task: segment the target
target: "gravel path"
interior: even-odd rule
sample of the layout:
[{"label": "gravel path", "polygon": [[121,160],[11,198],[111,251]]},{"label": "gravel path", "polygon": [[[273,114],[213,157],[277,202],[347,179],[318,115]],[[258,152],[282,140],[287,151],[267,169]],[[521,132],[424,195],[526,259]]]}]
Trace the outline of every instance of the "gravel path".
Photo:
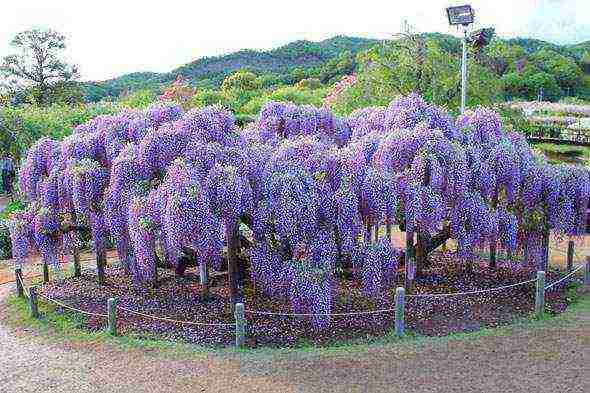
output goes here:
[{"label": "gravel path", "polygon": [[[156,351],[134,349],[125,351],[101,342],[65,343],[58,338],[49,342],[39,333],[11,328],[0,324],[0,391],[4,393],[19,392],[227,392],[511,392],[590,392],[590,312],[583,311],[574,322],[563,325],[525,330],[517,328],[511,335],[497,334],[458,340],[431,340],[393,345],[366,347],[353,347],[331,350],[306,350],[278,352],[219,353],[170,356]],[[5,298],[9,288],[0,286],[0,301]]]}]

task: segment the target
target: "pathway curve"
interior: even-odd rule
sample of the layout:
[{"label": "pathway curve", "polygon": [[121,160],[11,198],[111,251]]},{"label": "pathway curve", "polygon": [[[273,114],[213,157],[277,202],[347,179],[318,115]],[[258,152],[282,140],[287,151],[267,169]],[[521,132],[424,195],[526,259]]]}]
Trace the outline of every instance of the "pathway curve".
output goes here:
[{"label": "pathway curve", "polygon": [[[584,310],[574,322],[565,325],[527,330],[517,329],[510,335],[475,336],[459,340],[426,340],[420,344],[414,343],[320,351],[313,350],[284,352],[217,353],[172,356],[149,350],[124,350],[101,342],[65,343],[58,338],[24,329],[15,329],[0,321],[0,391],[5,393],[22,392],[250,392],[500,392],[589,392],[590,385],[590,312]],[[4,285],[0,290],[0,300],[3,304],[9,289]],[[5,307],[1,305],[0,316],[5,314]]]}]

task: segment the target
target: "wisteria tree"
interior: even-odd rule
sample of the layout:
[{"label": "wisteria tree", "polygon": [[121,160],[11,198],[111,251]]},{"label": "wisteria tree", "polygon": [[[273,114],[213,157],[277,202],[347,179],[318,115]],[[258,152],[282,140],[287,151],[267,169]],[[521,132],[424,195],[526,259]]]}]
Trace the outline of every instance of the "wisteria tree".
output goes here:
[{"label": "wisteria tree", "polygon": [[[29,200],[28,209],[12,218],[13,253],[20,263],[37,250],[47,264],[56,264],[59,255],[76,250],[78,229],[89,228],[101,268],[109,242],[115,246],[124,269],[138,288],[156,283],[158,266],[178,267],[189,259],[204,270],[228,268],[232,302],[240,296],[239,270],[247,270],[255,290],[289,301],[295,311],[330,313],[334,275],[345,269],[357,274],[366,295],[377,298],[390,288],[404,259],[408,286],[428,261],[428,254],[449,239],[457,240],[457,258],[468,262],[482,248],[491,249],[493,269],[497,250],[503,249],[526,264],[545,264],[544,253],[549,231],[565,236],[582,235],[590,192],[590,176],[586,168],[550,165],[541,157],[535,156],[520,133],[504,133],[498,115],[491,110],[480,108],[454,119],[414,94],[393,100],[387,107],[362,108],[347,118],[335,117],[329,109],[275,102],[265,104],[254,124],[242,130],[236,127],[232,113],[214,105],[185,113],[175,104],[154,106],[144,111],[125,111],[115,116],[100,116],[76,129],[73,135],[61,141],[41,139],[28,153],[19,173],[20,188]],[[407,248],[395,248],[390,239],[394,226],[406,232]],[[329,317],[318,315],[312,320],[317,327],[326,326]]]}]

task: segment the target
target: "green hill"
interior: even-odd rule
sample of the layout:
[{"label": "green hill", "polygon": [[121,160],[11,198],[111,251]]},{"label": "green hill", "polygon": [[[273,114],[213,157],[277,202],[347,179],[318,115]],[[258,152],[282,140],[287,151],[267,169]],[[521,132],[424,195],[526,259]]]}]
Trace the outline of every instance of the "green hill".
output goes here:
[{"label": "green hill", "polygon": [[265,51],[243,50],[234,53],[212,57],[202,58],[173,70],[168,73],[153,73],[147,72],[126,74],[120,77],[105,81],[84,83],[88,101],[97,101],[103,98],[119,96],[120,92],[142,89],[157,89],[162,85],[174,81],[179,75],[200,86],[219,87],[225,76],[239,69],[246,69],[256,73],[274,76],[279,79],[289,74],[296,68],[307,70],[314,68],[318,68],[329,60],[338,57],[341,53],[348,52],[354,54],[367,49],[379,40],[353,37],[337,36],[320,42],[313,42],[305,40],[296,41],[275,49]]},{"label": "green hill", "polygon": [[[166,73],[141,72],[128,74],[107,81],[83,83],[87,101],[98,101],[105,98],[117,97],[124,91],[135,91],[141,89],[160,90],[162,86],[172,83],[180,74],[191,83],[201,87],[218,88],[226,76],[239,69],[245,69],[264,76],[270,84],[285,83],[292,84],[291,76],[294,71],[302,71],[309,76],[320,77],[321,70],[330,60],[338,58],[344,54],[352,55],[365,50],[380,42],[379,40],[354,37],[337,36],[320,42],[301,40],[270,50],[242,50],[233,53],[212,57],[201,58]],[[580,62],[586,52],[590,52],[590,41],[569,45],[560,45],[532,38],[512,38],[504,40],[510,44],[517,45],[523,48],[525,54],[529,55],[543,49],[549,49]],[[458,54],[461,49],[461,41],[454,36],[438,33],[423,33],[424,36],[437,40],[443,49],[452,54]]]}]

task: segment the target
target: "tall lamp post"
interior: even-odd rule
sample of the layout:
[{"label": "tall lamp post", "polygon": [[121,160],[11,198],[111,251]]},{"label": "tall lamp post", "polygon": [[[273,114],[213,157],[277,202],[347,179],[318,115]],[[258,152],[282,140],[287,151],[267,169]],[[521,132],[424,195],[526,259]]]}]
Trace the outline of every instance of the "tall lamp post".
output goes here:
[{"label": "tall lamp post", "polygon": [[467,71],[467,58],[468,26],[474,22],[474,12],[471,5],[464,5],[460,6],[448,7],[446,10],[450,26],[463,26],[462,52],[461,75],[461,113],[464,113],[466,104]]}]

